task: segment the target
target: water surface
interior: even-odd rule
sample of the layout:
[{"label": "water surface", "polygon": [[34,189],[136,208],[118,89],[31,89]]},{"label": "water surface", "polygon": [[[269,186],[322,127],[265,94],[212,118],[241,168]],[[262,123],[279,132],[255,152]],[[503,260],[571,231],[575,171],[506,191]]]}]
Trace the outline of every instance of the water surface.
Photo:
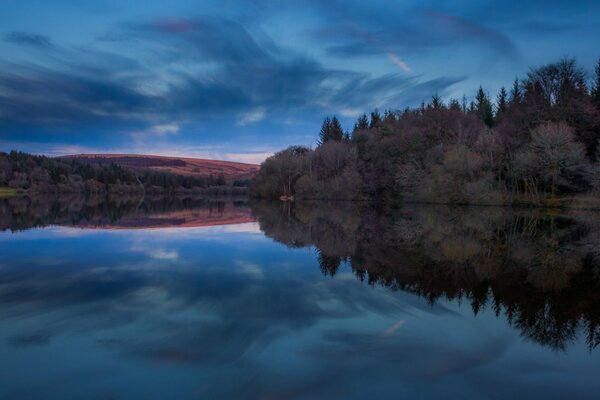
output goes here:
[{"label": "water surface", "polygon": [[600,319],[599,216],[590,213],[568,215],[500,209],[451,209],[432,207],[376,210],[372,205],[348,204],[291,205],[198,200],[153,202],[86,200],[39,203],[17,199],[0,204],[0,399],[206,399],[423,398],[504,399],[509,398],[596,399],[600,388]]}]

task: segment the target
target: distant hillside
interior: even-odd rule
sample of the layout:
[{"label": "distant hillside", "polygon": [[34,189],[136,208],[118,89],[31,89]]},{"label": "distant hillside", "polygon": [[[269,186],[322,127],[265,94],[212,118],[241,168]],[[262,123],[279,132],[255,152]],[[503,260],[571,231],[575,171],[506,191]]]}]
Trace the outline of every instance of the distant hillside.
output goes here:
[{"label": "distant hillside", "polygon": [[0,152],[0,188],[2,196],[69,193],[90,194],[129,194],[143,197],[145,194],[168,195],[242,195],[246,193],[248,183],[258,167],[254,165],[221,161],[145,156],[117,155],[83,155],[54,158],[15,151],[8,153]]},{"label": "distant hillside", "polygon": [[140,170],[148,170],[185,176],[192,176],[223,175],[227,181],[242,180],[253,178],[259,168],[259,165],[226,161],[190,158],[144,155],[116,154],[80,154],[59,157],[59,158],[69,160],[73,159],[83,163],[95,165],[108,165],[115,164],[124,168]]}]

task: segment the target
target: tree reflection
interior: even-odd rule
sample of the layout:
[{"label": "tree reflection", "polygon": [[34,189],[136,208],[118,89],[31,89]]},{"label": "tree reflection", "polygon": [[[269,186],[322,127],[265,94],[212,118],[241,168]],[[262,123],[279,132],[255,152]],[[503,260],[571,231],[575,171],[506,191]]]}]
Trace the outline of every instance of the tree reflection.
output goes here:
[{"label": "tree reflection", "polygon": [[220,198],[203,197],[197,198],[169,197],[146,198],[142,202],[138,197],[118,196],[74,196],[61,196],[51,199],[45,198],[14,197],[0,200],[0,231],[6,230],[17,231],[54,225],[64,225],[85,228],[102,228],[106,229],[159,227],[219,225],[249,222],[254,221],[246,201],[230,197]]},{"label": "tree reflection", "polygon": [[504,315],[510,324],[522,332],[523,337],[557,350],[564,350],[580,333],[584,334],[591,350],[600,344],[600,236],[598,232],[600,216],[593,213],[551,214],[536,210],[518,210],[502,208],[471,208],[421,207],[377,210],[370,204],[358,203],[280,204],[262,202],[251,205],[265,234],[285,244],[296,246],[316,246],[318,264],[323,274],[333,276],[338,272],[342,261],[346,259],[356,277],[371,284],[414,293],[434,302],[441,298],[470,302],[474,315],[490,306],[498,316]]}]

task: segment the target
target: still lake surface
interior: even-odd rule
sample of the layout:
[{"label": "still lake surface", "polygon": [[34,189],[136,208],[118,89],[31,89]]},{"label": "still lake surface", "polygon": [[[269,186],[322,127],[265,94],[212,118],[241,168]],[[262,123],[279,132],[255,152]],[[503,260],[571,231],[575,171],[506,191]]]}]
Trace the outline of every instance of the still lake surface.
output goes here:
[{"label": "still lake surface", "polygon": [[490,208],[456,209],[437,207],[382,209],[362,204],[317,204],[301,205],[205,201],[137,202],[71,199],[47,203],[18,199],[0,201],[0,399],[326,399],[439,398],[482,399],[532,398],[549,399],[598,399],[600,385],[600,215],[592,213],[553,214]]}]

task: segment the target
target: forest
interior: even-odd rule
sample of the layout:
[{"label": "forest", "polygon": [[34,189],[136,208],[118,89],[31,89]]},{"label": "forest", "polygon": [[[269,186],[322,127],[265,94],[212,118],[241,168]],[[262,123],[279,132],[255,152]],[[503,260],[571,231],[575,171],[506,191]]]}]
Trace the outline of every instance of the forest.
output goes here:
[{"label": "forest", "polygon": [[472,100],[451,98],[445,101],[435,93],[430,102],[419,107],[399,110],[374,111],[359,117],[351,131],[344,130],[336,116],[325,118],[316,148],[292,146],[275,154],[265,161],[249,189],[253,197],[289,200],[312,199],[346,200],[363,199],[450,204],[562,206],[566,204],[577,207],[596,208],[600,206],[600,59],[595,69],[595,76],[591,80],[575,59],[563,58],[557,62],[531,69],[523,79],[516,78],[509,88],[502,87],[497,95],[492,96],[480,86]]},{"label": "forest", "polygon": [[245,194],[247,181],[237,181],[228,183],[223,175],[188,176],[144,170],[136,170],[122,167],[116,164],[102,165],[96,165],[71,159],[55,158],[12,151],[8,153],[0,153],[0,187],[8,188],[16,193],[33,195],[40,194],[78,193],[83,194],[129,194],[140,195],[145,193],[166,194],[164,193],[179,194],[203,193],[210,194]]}]

